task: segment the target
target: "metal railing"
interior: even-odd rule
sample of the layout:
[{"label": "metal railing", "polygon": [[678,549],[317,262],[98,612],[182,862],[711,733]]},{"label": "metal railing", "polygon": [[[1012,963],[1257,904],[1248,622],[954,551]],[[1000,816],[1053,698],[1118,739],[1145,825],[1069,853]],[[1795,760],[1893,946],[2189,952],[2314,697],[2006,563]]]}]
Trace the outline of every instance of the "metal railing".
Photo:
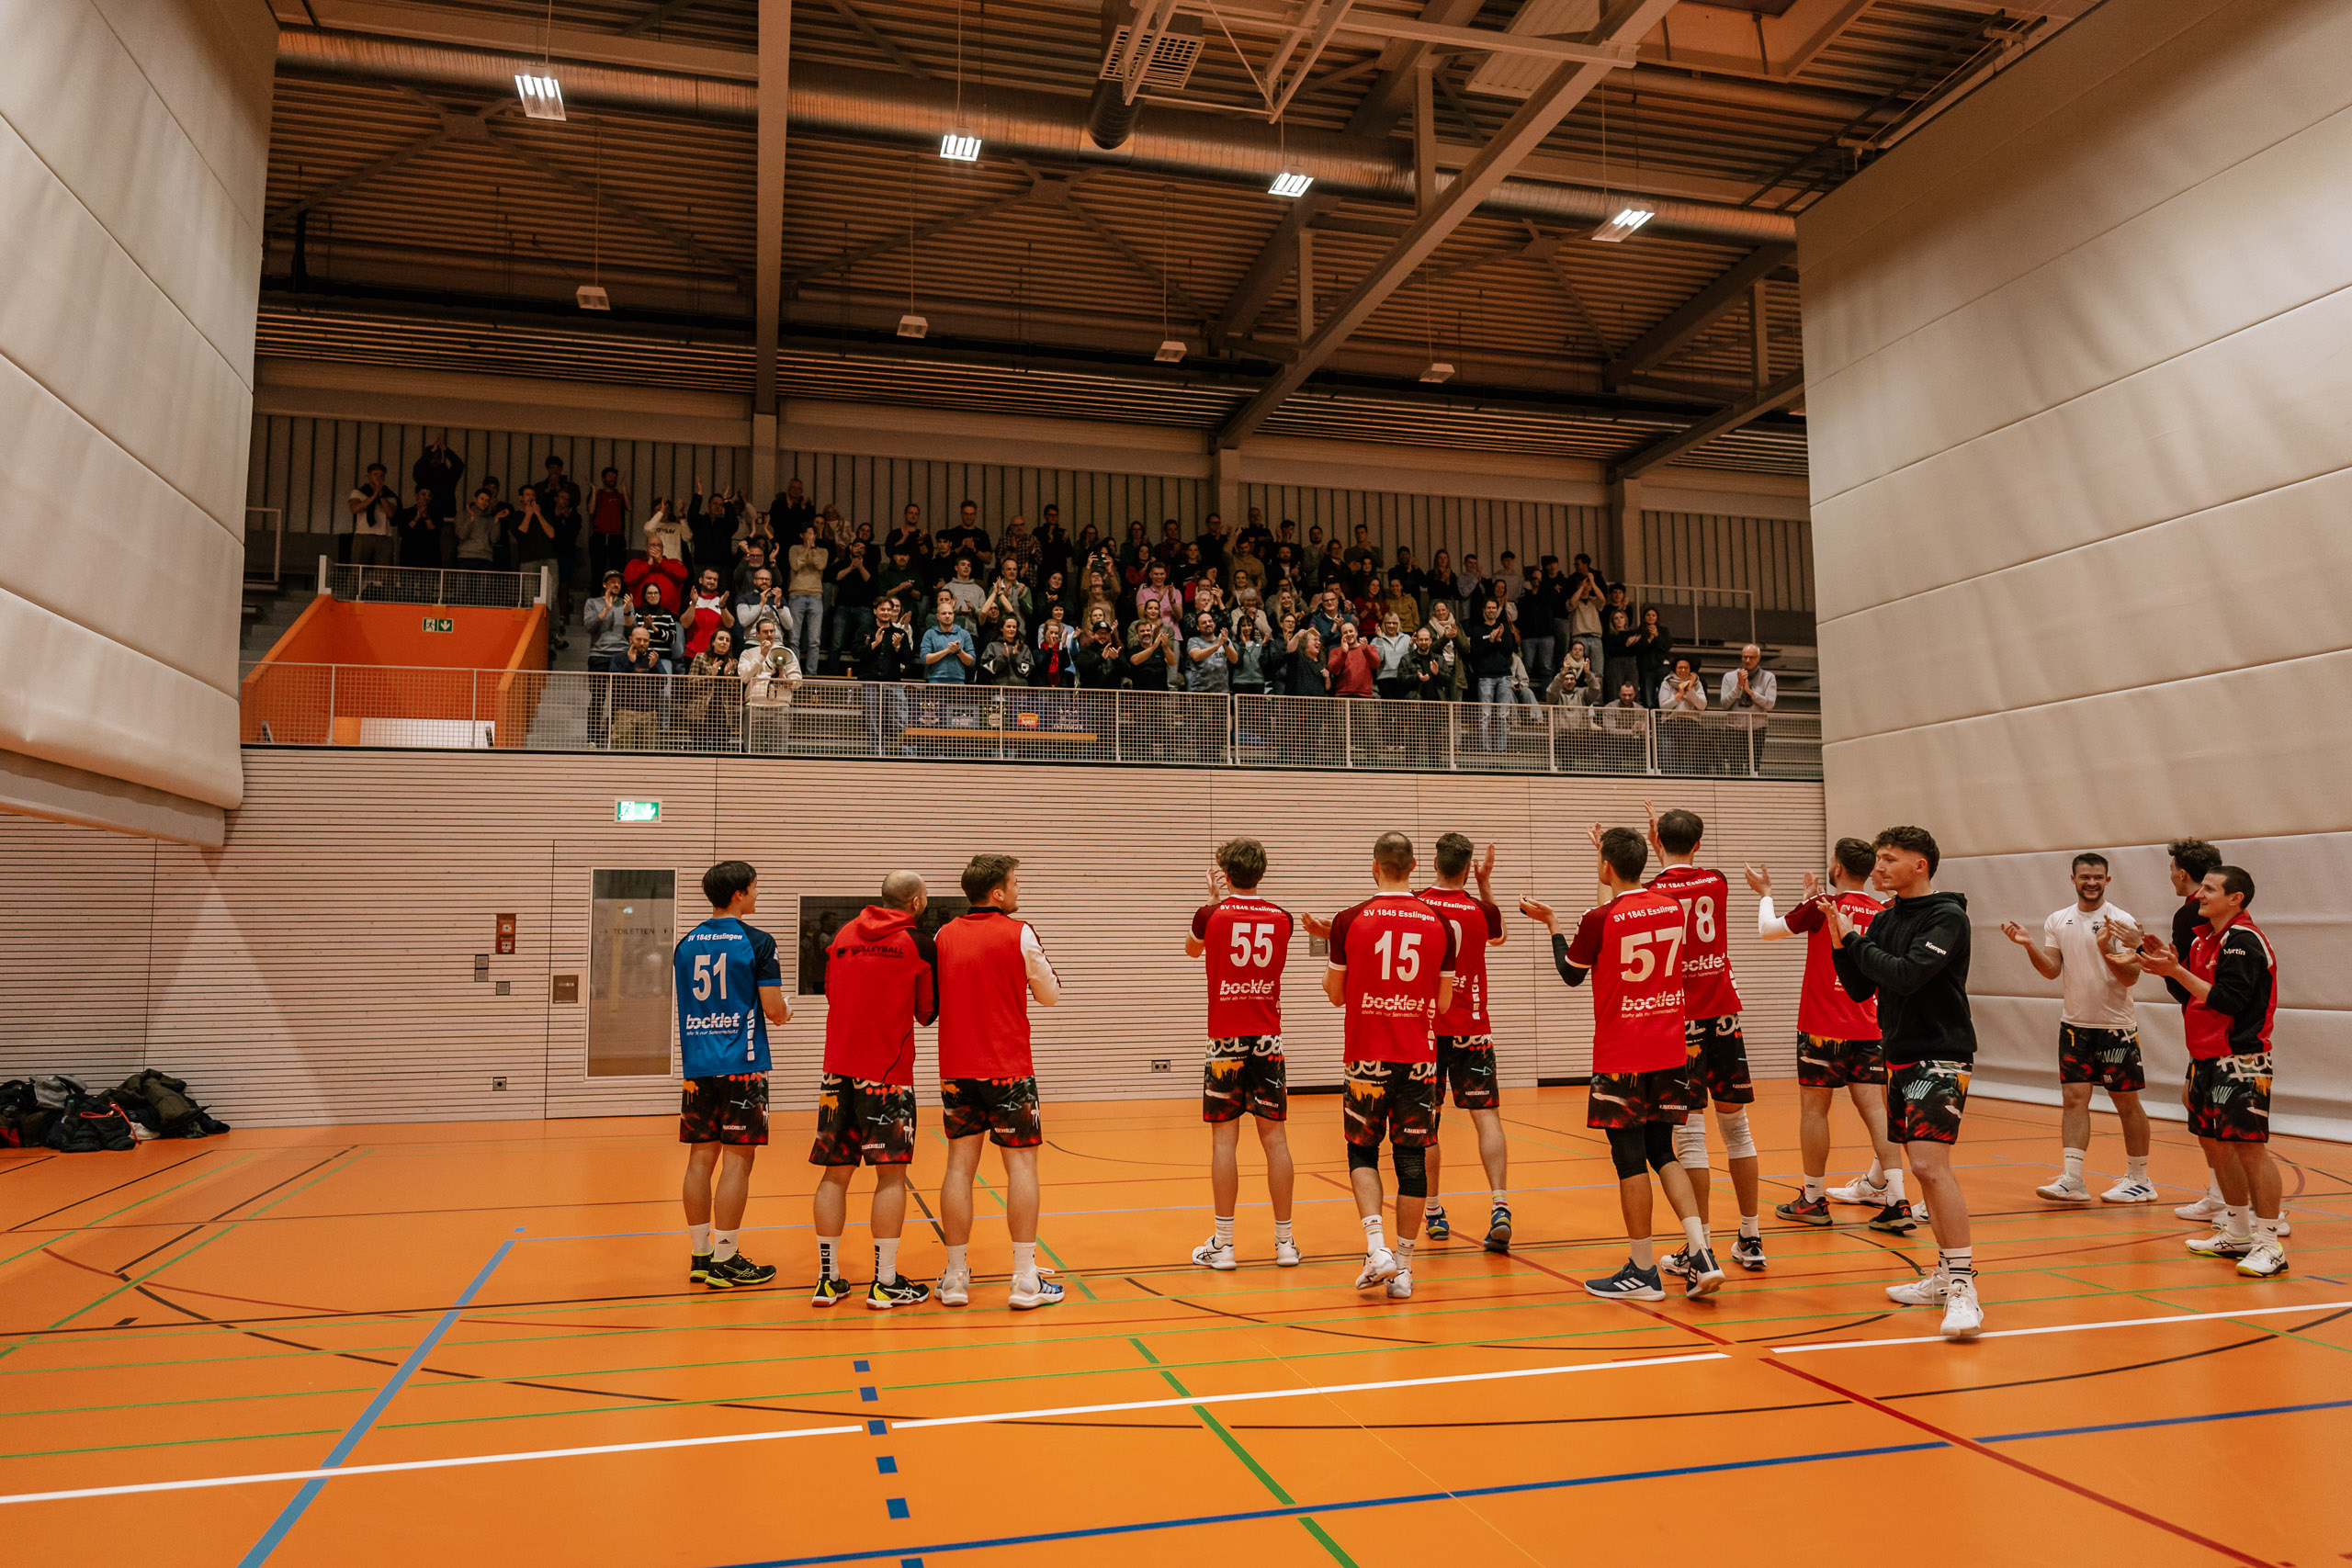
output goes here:
[{"label": "metal railing", "polygon": [[[275,507],[248,507],[244,509],[246,558],[243,581],[246,586],[277,588],[283,578],[285,533],[284,510]],[[263,558],[267,561],[266,573],[260,569]],[[256,518],[263,521],[256,526]]]},{"label": "metal railing", "polygon": [[243,687],[243,740],[254,745],[732,753],[810,758],[940,759],[1278,769],[1820,778],[1819,719],[1813,716],[1774,716],[1760,728],[1747,716],[1664,716],[1649,710],[1542,706],[1528,701],[1489,704],[808,680],[783,701],[750,700],[733,674],[645,674],[269,663],[254,670]]},{"label": "metal railing", "polygon": [[339,564],[322,555],[319,558],[319,592],[342,600],[466,607],[522,608],[557,603],[553,565],[545,563],[527,573]]},{"label": "metal railing", "polygon": [[1713,641],[1736,647],[1757,640],[1757,594],[1753,590],[1671,584],[1627,583],[1628,598],[1637,618],[1641,608],[1658,607],[1662,625],[1680,643]]}]

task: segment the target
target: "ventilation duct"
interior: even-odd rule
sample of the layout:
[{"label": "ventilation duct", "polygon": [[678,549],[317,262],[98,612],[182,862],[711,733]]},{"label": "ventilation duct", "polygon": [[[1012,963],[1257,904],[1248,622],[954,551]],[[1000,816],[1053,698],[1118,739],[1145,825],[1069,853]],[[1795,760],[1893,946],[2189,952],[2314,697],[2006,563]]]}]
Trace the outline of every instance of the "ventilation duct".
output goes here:
[{"label": "ventilation duct", "polygon": [[[1123,81],[1122,60],[1139,18],[1134,0],[1103,0],[1101,15],[1102,60],[1086,115],[1086,132],[1096,148],[1109,152],[1121,149],[1134,130],[1144,92],[1180,93],[1189,83],[1203,49],[1202,25],[1197,16],[1177,16],[1158,28],[1148,26],[1141,39],[1132,47],[1140,51],[1141,61],[1127,60],[1126,70],[1141,70],[1137,91],[1131,98]],[[1145,12],[1157,9],[1147,1]]]}]

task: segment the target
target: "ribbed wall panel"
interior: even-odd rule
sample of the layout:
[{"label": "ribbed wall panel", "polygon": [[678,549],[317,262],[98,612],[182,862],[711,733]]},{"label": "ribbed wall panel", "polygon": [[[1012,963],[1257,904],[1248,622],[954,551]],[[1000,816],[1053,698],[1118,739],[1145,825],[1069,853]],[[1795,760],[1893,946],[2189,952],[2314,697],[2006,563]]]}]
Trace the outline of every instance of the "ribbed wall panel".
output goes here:
[{"label": "ribbed wall panel", "polygon": [[[1022,855],[1023,905],[1066,982],[1062,1007],[1035,1012],[1037,1064],[1049,1100],[1183,1097],[1197,1080],[1204,980],[1181,946],[1215,844],[1238,833],[1263,839],[1272,862],[1265,894],[1292,910],[1327,914],[1368,894],[1370,842],[1389,827],[1412,832],[1428,866],[1438,834],[1457,829],[1498,845],[1498,896],[1508,907],[1531,890],[1573,913],[1592,897],[1588,821],[1638,823],[1645,791],[1708,818],[1707,858],[1728,868],[1761,860],[1790,881],[1821,857],[1823,822],[1818,784],[1217,773],[932,763],[918,792],[904,765],[693,759],[247,750],[248,793],[221,851],[208,853],[22,818],[0,818],[0,853],[17,872],[0,924],[0,1077],[62,1070],[111,1082],[146,1064],[186,1077],[225,1120],[248,1125],[658,1112],[675,1102],[672,1079],[584,1079],[586,1009],[548,1002],[550,976],[586,973],[590,873],[598,869],[673,869],[681,931],[701,917],[699,874],[719,855],[746,857],[763,871],[757,924],[775,934],[794,985],[801,895],[867,897],[891,869],[916,869],[945,894],[969,854],[982,848]],[[1505,1078],[1514,1086],[1589,1069],[1591,1003],[1558,984],[1542,934],[1517,916],[1490,965]],[[1752,899],[1737,890],[1728,925],[1758,1073],[1789,1075],[1800,951],[1755,943]],[[1297,1084],[1337,1081],[1340,1036],[1303,931],[1291,954],[1286,1021]],[[800,1110],[812,1104],[826,1004],[796,997],[797,1019],[775,1032],[775,1103]],[[488,984],[472,977],[502,912],[519,917],[517,953],[492,958]],[[614,800],[661,799],[660,824],[616,825]],[[923,1032],[921,1079],[932,1073],[931,1033]]]}]

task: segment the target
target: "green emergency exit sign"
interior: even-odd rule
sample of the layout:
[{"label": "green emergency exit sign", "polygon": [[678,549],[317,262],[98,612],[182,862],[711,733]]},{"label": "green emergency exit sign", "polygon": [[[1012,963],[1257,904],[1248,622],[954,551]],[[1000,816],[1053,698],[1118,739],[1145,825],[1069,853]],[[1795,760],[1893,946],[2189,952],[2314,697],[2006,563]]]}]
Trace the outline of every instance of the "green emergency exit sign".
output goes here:
[{"label": "green emergency exit sign", "polygon": [[622,799],[616,801],[616,820],[622,823],[638,822],[655,822],[661,819],[662,803],[658,800],[635,800]]},{"label": "green emergency exit sign", "polygon": [[427,634],[436,633],[446,634],[454,632],[454,619],[449,617],[432,617],[428,616],[422,619],[422,630]]}]

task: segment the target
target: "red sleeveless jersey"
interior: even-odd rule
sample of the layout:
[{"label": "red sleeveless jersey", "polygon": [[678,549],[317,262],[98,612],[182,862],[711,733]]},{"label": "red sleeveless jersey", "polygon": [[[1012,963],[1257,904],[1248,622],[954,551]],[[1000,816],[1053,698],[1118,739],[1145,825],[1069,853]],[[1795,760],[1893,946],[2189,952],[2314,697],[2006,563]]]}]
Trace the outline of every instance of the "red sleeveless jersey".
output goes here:
[{"label": "red sleeveless jersey", "polygon": [[945,923],[936,934],[939,1069],[942,1078],[1017,1078],[1034,1076],[1028,1011],[1030,990],[1027,945],[1035,942],[1027,923],[991,908],[979,909]]},{"label": "red sleeveless jersey", "polygon": [[1685,920],[1679,905],[1661,892],[1642,889],[1625,893],[1585,913],[1566,953],[1567,963],[1591,971],[1595,1016],[1592,1065],[1596,1072],[1632,1073],[1681,1066],[1686,1062],[1683,968],[1679,963]]},{"label": "red sleeveless jersey", "polygon": [[1283,909],[1251,894],[1236,894],[1196,910],[1192,928],[1193,936],[1206,943],[1207,1033],[1211,1039],[1276,1035],[1281,1032],[1281,980],[1294,931],[1293,917]]}]

